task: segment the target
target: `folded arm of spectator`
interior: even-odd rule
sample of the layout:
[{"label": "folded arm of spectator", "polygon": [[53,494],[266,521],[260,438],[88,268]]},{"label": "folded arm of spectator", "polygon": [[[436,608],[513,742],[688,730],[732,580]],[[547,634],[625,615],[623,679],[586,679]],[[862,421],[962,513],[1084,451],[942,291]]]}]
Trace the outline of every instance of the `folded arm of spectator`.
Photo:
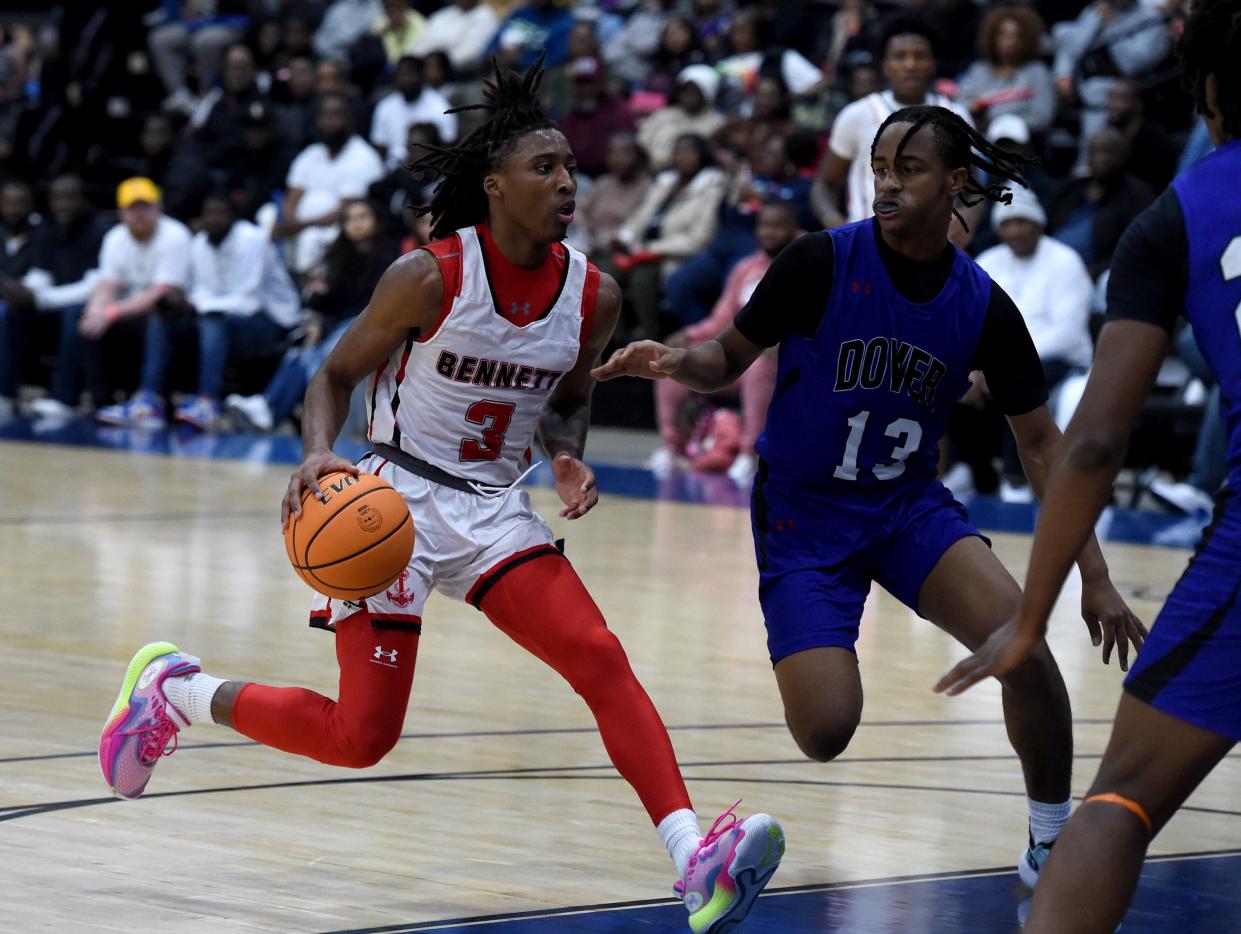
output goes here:
[{"label": "folded arm of spectator", "polygon": [[86,304],[100,279],[100,272],[96,269],[90,270],[78,281],[55,286],[52,274],[46,270],[35,268],[28,271],[22,280],[22,284],[31,292],[35,307],[42,311],[52,311],[76,305]]}]

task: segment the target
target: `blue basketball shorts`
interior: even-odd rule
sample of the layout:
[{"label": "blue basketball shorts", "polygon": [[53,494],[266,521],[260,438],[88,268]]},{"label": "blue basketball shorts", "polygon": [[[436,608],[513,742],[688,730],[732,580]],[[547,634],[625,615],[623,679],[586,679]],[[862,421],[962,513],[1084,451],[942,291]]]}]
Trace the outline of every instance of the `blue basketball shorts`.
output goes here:
[{"label": "blue basketball shorts", "polygon": [[1215,520],[1203,537],[1193,558],[1168,598],[1124,683],[1129,694],[1179,719],[1241,742],[1241,503],[1232,497],[1220,501]]},{"label": "blue basketball shorts", "polygon": [[764,464],[756,477],[752,497],[752,528],[760,574],[759,597],[767,630],[769,654],[773,663],[796,652],[819,647],[839,647],[854,651],[864,604],[873,581],[916,612],[922,585],[945,552],[960,539],[976,536],[991,544],[970,522],[965,509],[936,479],[912,482],[897,491],[826,497],[768,476]]}]

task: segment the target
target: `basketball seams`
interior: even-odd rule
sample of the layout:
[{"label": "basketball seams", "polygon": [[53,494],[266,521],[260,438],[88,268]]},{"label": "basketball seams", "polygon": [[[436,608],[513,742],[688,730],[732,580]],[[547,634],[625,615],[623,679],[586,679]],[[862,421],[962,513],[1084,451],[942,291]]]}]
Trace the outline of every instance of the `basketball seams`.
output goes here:
[{"label": "basketball seams", "polygon": [[319,591],[321,586],[335,592],[333,599],[347,599],[364,598],[374,596],[381,590],[387,587],[399,576],[399,572],[395,577],[362,587],[356,588],[346,588],[334,586],[315,575],[313,571],[298,572],[313,578],[319,583],[319,587],[315,587],[309,580],[305,581],[314,589]]},{"label": "basketball seams", "polygon": [[[412,531],[413,519],[408,504],[396,489],[376,473],[362,473],[358,479],[372,478],[374,484],[337,503],[323,504],[325,509],[335,507],[308,537],[303,546],[298,531],[299,521],[294,521],[286,539],[291,565],[300,578],[313,589],[340,599],[357,599],[372,595],[392,583],[399,575],[400,571],[389,577],[359,586],[337,586],[315,572],[344,565],[378,549],[377,558],[381,559],[392,550],[392,546],[386,543],[400,544],[399,539],[392,538],[403,531],[408,523]],[[310,564],[310,555],[321,533],[333,525],[343,513],[349,512],[373,493],[386,491],[394,493],[401,504],[402,517],[396,525],[358,550],[325,563]],[[344,536],[347,543],[352,537],[348,526],[335,525],[337,537]],[[326,485],[335,474],[347,474],[342,471],[331,473],[320,478],[321,485]],[[307,487],[302,496],[302,504],[306,503],[313,495]],[[392,509],[380,508],[380,515],[391,515]],[[306,557],[306,563],[301,562],[300,557]]]},{"label": "basketball seams", "polygon": [[[395,534],[403,529],[408,522],[413,522],[407,507],[403,521],[380,538],[369,543],[366,547],[347,555],[342,556],[332,561],[320,564],[294,565],[300,570],[312,571],[326,568],[362,555],[385,542]],[[339,512],[328,520],[320,529],[327,528],[340,514]],[[382,488],[367,492],[383,492]],[[306,549],[308,559],[310,546]]]},{"label": "basketball seams", "polygon": [[[354,497],[338,505],[334,513],[326,519],[311,536],[304,549],[307,557],[315,541],[324,529],[328,527],[337,516],[351,505],[383,487],[372,487],[372,488],[361,491]],[[375,476],[369,474],[365,476]]]}]

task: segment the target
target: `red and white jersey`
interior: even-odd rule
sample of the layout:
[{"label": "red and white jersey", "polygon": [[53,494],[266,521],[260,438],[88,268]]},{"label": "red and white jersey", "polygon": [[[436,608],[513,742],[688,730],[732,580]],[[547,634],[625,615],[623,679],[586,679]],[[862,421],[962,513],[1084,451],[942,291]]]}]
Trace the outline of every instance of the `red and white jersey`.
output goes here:
[{"label": "red and white jersey", "polygon": [[584,341],[584,317],[594,310],[585,303],[588,262],[583,254],[564,243],[561,287],[547,310],[518,302],[507,317],[497,309],[478,230],[470,226],[428,248],[439,261],[445,280],[445,300],[439,321],[429,333],[410,336],[376,372],[368,385],[369,440],[392,445],[453,475],[484,484],[501,486],[513,483],[530,464],[534,435],[550,394],[578,360]]}]

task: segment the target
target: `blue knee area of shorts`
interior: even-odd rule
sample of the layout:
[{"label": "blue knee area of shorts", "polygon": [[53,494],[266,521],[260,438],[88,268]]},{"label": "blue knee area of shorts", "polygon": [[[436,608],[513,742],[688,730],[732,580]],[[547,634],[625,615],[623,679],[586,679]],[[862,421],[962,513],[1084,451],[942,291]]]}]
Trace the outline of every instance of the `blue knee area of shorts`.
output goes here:
[{"label": "blue knee area of shorts", "polygon": [[768,634],[768,649],[773,663],[796,652],[818,647],[842,647],[854,652],[862,611],[873,580],[916,613],[921,586],[947,550],[963,538],[976,537],[991,543],[970,523],[966,511],[938,481],[922,482],[875,497],[826,498],[775,482],[765,483],[761,476],[755,487],[752,519],[760,577],[759,595]]},{"label": "blue knee area of shorts", "polygon": [[917,495],[902,503],[902,507],[884,546],[875,559],[874,580],[909,608],[917,612],[919,594],[925,581],[944,554],[957,542],[964,538],[978,537],[990,547],[990,542],[970,521],[966,510],[943,485],[936,481],[931,483]]},{"label": "blue knee area of shorts", "polygon": [[1125,681],[1126,692],[1170,715],[1241,743],[1241,574],[1237,566],[1237,555],[1241,554],[1241,534],[1205,540],[1163,606]]},{"label": "blue knee area of shorts", "polygon": [[853,651],[858,635],[861,616],[871,581],[855,564],[847,564],[834,567],[796,570],[760,580],[759,597],[766,624],[768,649],[773,664],[785,657],[810,648],[838,647]]}]

